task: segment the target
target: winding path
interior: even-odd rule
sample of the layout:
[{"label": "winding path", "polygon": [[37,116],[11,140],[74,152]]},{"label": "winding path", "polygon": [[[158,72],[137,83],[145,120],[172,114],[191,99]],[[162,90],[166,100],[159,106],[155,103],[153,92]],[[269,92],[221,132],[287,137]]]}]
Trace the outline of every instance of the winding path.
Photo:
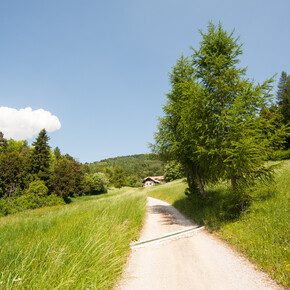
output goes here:
[{"label": "winding path", "polygon": [[143,230],[139,241],[132,245],[132,252],[121,280],[116,287],[116,289],[152,290],[163,289],[169,290],[174,289],[195,289],[199,290],[208,289],[218,290],[237,289],[245,290],[250,289],[282,289],[265,274],[257,270],[249,261],[242,257],[220,240],[188,219],[172,206],[160,200],[148,197],[147,214]]}]

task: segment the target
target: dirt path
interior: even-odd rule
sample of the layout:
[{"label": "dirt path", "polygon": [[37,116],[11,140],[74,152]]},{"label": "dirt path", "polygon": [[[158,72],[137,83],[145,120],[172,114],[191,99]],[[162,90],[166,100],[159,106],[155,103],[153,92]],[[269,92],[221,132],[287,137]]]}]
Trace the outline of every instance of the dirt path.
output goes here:
[{"label": "dirt path", "polygon": [[[122,279],[116,289],[132,289],[136,290],[143,289],[149,290],[164,289],[168,290],[173,289],[216,289],[240,289],[244,290],[251,289],[281,289],[263,273],[256,270],[254,266],[248,261],[240,256],[228,246],[202,228],[193,229],[197,225],[185,217],[171,205],[157,199],[152,198],[148,198],[148,211],[144,227],[139,241],[145,241],[154,239],[154,241],[136,244],[132,248],[132,252]],[[164,240],[162,236],[168,236]]]}]

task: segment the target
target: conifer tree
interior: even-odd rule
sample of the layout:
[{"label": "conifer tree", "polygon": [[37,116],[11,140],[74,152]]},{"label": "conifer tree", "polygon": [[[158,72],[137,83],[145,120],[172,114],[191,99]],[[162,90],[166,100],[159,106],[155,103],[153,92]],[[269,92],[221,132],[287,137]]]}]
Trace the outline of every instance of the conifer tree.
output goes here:
[{"label": "conifer tree", "polygon": [[[278,86],[277,97],[279,109],[279,111],[283,117],[283,120],[284,124],[290,124],[290,75],[287,75],[287,73],[283,71],[280,78]],[[286,140],[286,147],[290,149],[290,137],[288,136]]]},{"label": "conifer tree", "polygon": [[48,136],[45,129],[41,130],[35,142],[31,143],[34,147],[31,154],[30,158],[29,167],[29,173],[30,173],[35,176],[44,181],[46,181],[49,179],[50,171],[50,164],[51,160],[50,147],[48,144],[49,137]]},{"label": "conifer tree", "polygon": [[163,108],[165,116],[160,118],[158,131],[155,135],[155,144],[153,148],[155,152],[168,159],[177,160],[182,164],[187,175],[188,184],[192,194],[198,187],[201,194],[205,195],[203,183],[209,181],[216,181],[220,179],[231,179],[233,190],[237,191],[243,185],[257,177],[262,178],[269,176],[269,172],[262,164],[277,146],[283,142],[284,127],[273,130],[273,124],[266,119],[259,116],[261,111],[271,99],[272,79],[267,80],[261,84],[257,84],[245,78],[246,68],[239,68],[239,56],[243,53],[242,44],[238,44],[239,38],[234,38],[233,33],[228,33],[223,29],[221,24],[216,25],[209,23],[207,33],[201,33],[202,39],[199,50],[193,50],[192,62],[182,56],[177,62],[170,75],[171,91],[167,96],[167,104]]},{"label": "conifer tree", "polygon": [[234,32],[229,34],[223,29],[221,24],[215,25],[209,22],[207,34],[201,33],[202,37],[199,50],[195,50],[192,56],[197,78],[203,85],[209,96],[209,104],[214,123],[210,138],[216,140],[213,144],[215,151],[215,161],[219,168],[219,172],[223,174],[225,178],[230,178],[234,190],[238,189],[238,180],[249,178],[261,171],[261,165],[270,153],[273,147],[269,137],[265,135],[265,128],[270,125],[264,120],[259,118],[259,114],[262,109],[270,99],[270,94],[272,79],[266,80],[264,83],[255,85],[254,82],[245,78],[246,68],[237,67],[240,61],[239,56],[243,53],[242,48],[242,44],[238,44],[239,38],[234,38]]},{"label": "conifer tree", "polygon": [[153,151],[157,153],[165,160],[176,160],[181,163],[184,169],[191,193],[199,191],[203,196],[205,194],[203,182],[209,179],[210,174],[204,175],[205,169],[201,160],[201,156],[205,150],[205,142],[204,135],[208,129],[201,125],[207,117],[205,103],[206,96],[201,85],[197,83],[194,74],[194,70],[189,59],[182,55],[173,68],[170,77],[170,81],[172,89],[167,95],[167,103],[163,108],[165,116],[159,119],[158,131],[155,135],[155,145],[153,145]]}]

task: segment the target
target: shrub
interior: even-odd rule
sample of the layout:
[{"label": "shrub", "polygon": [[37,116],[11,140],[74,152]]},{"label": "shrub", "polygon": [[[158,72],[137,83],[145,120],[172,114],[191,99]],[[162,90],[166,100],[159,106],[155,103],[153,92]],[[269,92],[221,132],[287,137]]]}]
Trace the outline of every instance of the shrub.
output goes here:
[{"label": "shrub", "polygon": [[88,184],[89,190],[89,194],[95,194],[106,193],[109,183],[109,181],[105,174],[101,172],[97,172],[99,173],[90,174],[86,176],[87,186]]},{"label": "shrub", "polygon": [[0,199],[0,216],[3,216],[21,211],[28,209],[34,209],[47,206],[59,205],[60,204],[65,204],[63,199],[53,194],[51,195],[48,194],[48,190],[43,181],[38,180],[30,183],[29,188],[24,191],[24,193],[18,191],[16,197],[8,199],[7,195]]}]

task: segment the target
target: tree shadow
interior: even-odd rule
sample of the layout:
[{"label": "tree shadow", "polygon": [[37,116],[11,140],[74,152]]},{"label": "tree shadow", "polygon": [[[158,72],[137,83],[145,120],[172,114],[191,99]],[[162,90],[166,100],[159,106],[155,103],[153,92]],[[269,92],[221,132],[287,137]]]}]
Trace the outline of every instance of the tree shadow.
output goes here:
[{"label": "tree shadow", "polygon": [[196,222],[201,225],[206,225],[211,230],[219,230],[220,226],[225,224],[230,223],[249,213],[251,209],[250,205],[253,201],[271,199],[275,193],[275,191],[269,182],[268,184],[260,184],[253,188],[249,188],[242,192],[237,192],[232,190],[231,187],[226,184],[211,186],[206,189],[206,197],[197,194],[193,194],[175,201],[173,205],[174,206]]},{"label": "tree shadow", "polygon": [[194,223],[181,213],[177,211],[170,205],[155,205],[150,207],[150,211],[153,215],[154,214],[162,215],[162,224],[167,225],[173,225],[188,226],[192,226],[193,224]]},{"label": "tree shadow", "polygon": [[241,200],[241,197],[236,194],[232,191],[228,189],[223,188],[218,188],[212,189],[206,191],[207,196],[204,197],[197,195],[185,197],[174,202],[173,206],[180,210],[192,219],[197,223],[201,225],[205,225],[211,230],[218,230],[222,224],[226,223],[231,222],[239,218],[242,214],[242,201],[246,205],[246,201]]}]

